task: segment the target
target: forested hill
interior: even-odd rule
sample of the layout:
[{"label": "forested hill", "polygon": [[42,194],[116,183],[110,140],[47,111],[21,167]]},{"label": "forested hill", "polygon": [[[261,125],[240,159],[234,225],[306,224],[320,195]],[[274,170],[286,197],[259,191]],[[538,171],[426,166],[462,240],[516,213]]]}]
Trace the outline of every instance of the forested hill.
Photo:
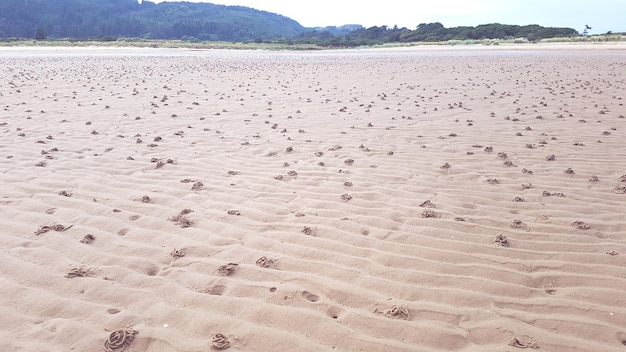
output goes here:
[{"label": "forested hill", "polygon": [[36,34],[52,38],[125,37],[132,37],[152,39],[186,39],[232,41],[285,38],[292,37],[307,30],[297,22],[284,16],[240,6],[228,6],[205,3],[175,2],[165,2],[157,4],[145,0],[141,4],[136,0],[0,0],[0,38],[20,37],[25,38],[33,38]]},{"label": "forested hill", "polygon": [[336,47],[344,47],[399,42],[425,42],[459,40],[525,38],[531,41],[554,37],[577,36],[577,32],[571,28],[556,28],[534,25],[520,26],[516,25],[488,24],[471,27],[460,27],[446,28],[440,23],[423,23],[412,29],[382,26],[366,28],[358,24],[317,28],[305,28],[296,21],[281,15],[239,6],[228,6],[205,3],[177,2],[164,2],[157,4],[147,1],[140,3],[136,0],[0,0],[0,40],[13,38],[58,39],[62,38],[79,39],[114,40],[120,38],[177,39],[192,41],[226,41],[233,42],[272,41]]}]

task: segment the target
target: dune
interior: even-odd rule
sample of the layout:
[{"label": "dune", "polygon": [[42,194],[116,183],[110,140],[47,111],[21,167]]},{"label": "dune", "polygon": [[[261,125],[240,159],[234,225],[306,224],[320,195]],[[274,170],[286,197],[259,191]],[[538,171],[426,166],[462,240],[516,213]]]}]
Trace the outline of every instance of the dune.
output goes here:
[{"label": "dune", "polygon": [[4,351],[406,351],[515,351],[526,348],[547,351],[622,351],[626,345],[626,219],[626,166],[625,47],[614,45],[524,46],[384,49],[307,52],[285,52],[160,49],[0,48],[0,121],[0,207],[2,214],[0,266],[0,349]]}]

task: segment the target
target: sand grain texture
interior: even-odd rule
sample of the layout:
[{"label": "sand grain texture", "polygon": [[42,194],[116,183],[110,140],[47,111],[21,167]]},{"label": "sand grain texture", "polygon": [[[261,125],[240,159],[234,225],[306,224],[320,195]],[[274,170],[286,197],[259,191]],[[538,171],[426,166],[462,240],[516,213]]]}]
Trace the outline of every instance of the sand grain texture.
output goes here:
[{"label": "sand grain texture", "polygon": [[0,197],[0,267],[0,351],[99,351],[109,337],[108,346],[124,346],[127,351],[205,351],[222,348],[234,351],[514,351],[525,348],[547,351],[623,351],[626,347],[626,223],[625,219],[626,56],[622,47],[538,47],[468,50],[405,49],[291,53],[141,49],[0,49]]}]

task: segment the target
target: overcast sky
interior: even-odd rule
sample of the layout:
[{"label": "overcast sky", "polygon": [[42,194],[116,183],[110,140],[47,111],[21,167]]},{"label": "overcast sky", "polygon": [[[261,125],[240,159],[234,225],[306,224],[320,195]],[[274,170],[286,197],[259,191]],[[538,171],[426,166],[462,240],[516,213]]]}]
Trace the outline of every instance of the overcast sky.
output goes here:
[{"label": "overcast sky", "polygon": [[[544,26],[565,27],[573,28],[581,33],[587,24],[592,27],[591,34],[605,33],[609,31],[618,32],[626,32],[626,0],[439,0],[299,0],[186,0],[194,2],[206,2],[227,5],[239,5],[280,14],[292,18],[305,27],[337,26],[347,24],[360,24],[366,27],[386,25],[390,27],[396,25],[413,29],[420,23],[441,22],[446,28],[463,25],[472,26],[489,23],[516,24],[520,25],[537,24]],[[157,3],[165,0],[150,0]]]}]

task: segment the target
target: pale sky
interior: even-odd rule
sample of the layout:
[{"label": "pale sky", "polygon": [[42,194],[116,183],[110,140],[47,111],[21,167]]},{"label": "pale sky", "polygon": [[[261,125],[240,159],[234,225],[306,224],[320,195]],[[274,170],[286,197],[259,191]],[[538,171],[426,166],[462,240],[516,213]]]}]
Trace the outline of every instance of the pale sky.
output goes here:
[{"label": "pale sky", "polygon": [[[515,24],[519,25],[534,24],[556,27],[568,27],[582,32],[587,24],[591,27],[590,34],[600,34],[608,31],[619,32],[626,32],[626,0],[404,0],[263,0],[186,0],[193,2],[206,2],[225,5],[239,5],[280,14],[292,18],[305,27],[339,26],[346,24],[359,24],[366,27],[386,25],[390,27],[396,25],[414,30],[419,23],[440,22],[446,27],[465,26],[473,26],[490,23]],[[167,0],[150,0],[157,3]]]}]

